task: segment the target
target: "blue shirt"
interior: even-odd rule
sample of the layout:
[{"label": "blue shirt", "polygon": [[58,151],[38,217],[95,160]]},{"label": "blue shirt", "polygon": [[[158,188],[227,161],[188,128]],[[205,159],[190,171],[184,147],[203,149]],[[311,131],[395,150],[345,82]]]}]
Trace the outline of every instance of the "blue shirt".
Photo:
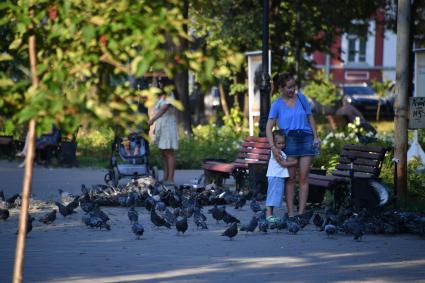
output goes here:
[{"label": "blue shirt", "polygon": [[268,118],[269,119],[277,120],[277,124],[279,128],[284,130],[287,135],[290,130],[302,130],[307,132],[312,133],[312,130],[307,116],[312,114],[310,106],[306,97],[302,94],[298,93],[296,101],[293,107],[289,107],[281,96],[271,105],[271,107]]}]

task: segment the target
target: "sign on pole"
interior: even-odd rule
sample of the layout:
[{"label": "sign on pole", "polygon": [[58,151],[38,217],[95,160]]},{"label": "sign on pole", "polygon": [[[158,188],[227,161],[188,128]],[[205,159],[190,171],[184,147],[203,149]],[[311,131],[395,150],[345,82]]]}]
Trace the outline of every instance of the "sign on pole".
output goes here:
[{"label": "sign on pole", "polygon": [[[415,49],[415,63],[414,76],[415,74],[414,83],[415,81],[414,97],[411,97],[409,103],[409,128],[412,129],[421,129],[425,128],[425,49]],[[415,157],[419,157],[423,165],[425,165],[425,153],[422,148],[418,141],[418,134],[417,130],[415,130],[412,142],[409,149],[407,153],[407,161]]]},{"label": "sign on pole", "polygon": [[[258,122],[260,115],[260,90],[262,67],[262,51],[254,51],[245,53],[247,57],[248,61],[248,97],[249,119],[249,132],[250,136],[254,136],[254,125]],[[269,51],[268,71],[271,77],[271,51]]]}]

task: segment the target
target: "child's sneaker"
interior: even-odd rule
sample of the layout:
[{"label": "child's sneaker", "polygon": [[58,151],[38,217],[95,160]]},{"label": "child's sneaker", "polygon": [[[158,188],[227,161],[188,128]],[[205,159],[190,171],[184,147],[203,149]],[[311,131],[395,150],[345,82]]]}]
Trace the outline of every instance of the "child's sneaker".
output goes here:
[{"label": "child's sneaker", "polygon": [[270,223],[276,223],[278,220],[278,218],[272,215],[269,216],[265,219]]}]

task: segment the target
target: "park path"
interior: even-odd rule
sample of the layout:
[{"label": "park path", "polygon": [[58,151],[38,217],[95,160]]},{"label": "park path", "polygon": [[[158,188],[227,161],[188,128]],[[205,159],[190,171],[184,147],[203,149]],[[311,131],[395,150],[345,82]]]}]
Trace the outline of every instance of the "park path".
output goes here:
[{"label": "park path", "polygon": [[[111,217],[112,231],[100,231],[87,228],[80,223],[82,212],[78,209],[78,213],[66,218],[59,215],[54,224],[49,227],[37,222],[27,239],[24,276],[24,282],[425,282],[425,239],[412,235],[383,236],[379,235],[366,235],[361,242],[353,241],[351,237],[340,234],[330,239],[310,225],[296,235],[285,232],[254,233],[246,236],[241,232],[232,242],[219,235],[227,227],[222,223],[216,224],[208,214],[208,230],[195,230],[191,218],[189,222],[189,229],[184,236],[176,236],[176,230],[158,229],[151,226],[148,213],[144,208],[137,208],[146,233],[140,241],[134,239],[127,216],[127,209],[106,207],[104,211]],[[54,169],[36,168],[33,187],[34,193],[45,199],[56,196],[57,184],[67,184],[63,189],[74,188],[78,193],[81,183],[101,183],[105,171],[89,169]],[[18,210],[12,209],[10,218],[5,222],[0,222],[0,282],[11,282],[16,241],[15,233],[18,221]],[[0,163],[0,191],[6,185],[8,195],[15,187],[20,189],[22,174],[13,163]],[[31,213],[37,219],[51,209],[51,203],[39,202],[31,206]],[[243,222],[247,222],[253,214],[247,205],[241,210],[227,209]],[[185,182],[197,176],[199,171],[179,173],[178,182]]]}]

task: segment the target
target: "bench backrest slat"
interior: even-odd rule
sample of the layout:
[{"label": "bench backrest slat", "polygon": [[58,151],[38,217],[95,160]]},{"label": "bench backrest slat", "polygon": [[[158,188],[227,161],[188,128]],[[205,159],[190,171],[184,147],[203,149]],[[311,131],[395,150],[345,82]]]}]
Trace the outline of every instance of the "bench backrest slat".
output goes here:
[{"label": "bench backrest slat", "polygon": [[[354,165],[352,169],[356,172],[361,172],[368,173],[373,175],[377,175],[379,173],[379,169],[377,167],[367,166]],[[348,171],[350,170],[350,164],[337,164],[336,167],[337,170],[341,170]]]},{"label": "bench backrest slat", "polygon": [[[378,167],[380,162],[379,160],[369,159],[359,158],[354,160],[354,165],[367,165],[369,166]],[[351,162],[351,160],[349,158],[345,157],[340,157],[339,160],[338,160],[340,164],[350,164]]]},{"label": "bench backrest slat", "polygon": [[268,163],[266,161],[246,159],[237,159],[233,162],[239,164],[246,164],[244,165],[248,164],[253,163],[259,164],[258,163],[264,164]]},{"label": "bench backrest slat", "polygon": [[247,153],[243,153],[241,152],[238,156],[239,159],[250,159],[263,160],[268,161],[269,159],[269,155],[265,154],[257,154],[249,152]]},{"label": "bench backrest slat", "polygon": [[254,142],[265,143],[269,144],[268,143],[267,137],[261,137],[247,136],[246,138],[245,136],[243,140],[247,142]]},{"label": "bench backrest slat", "polygon": [[242,148],[259,148],[270,149],[270,145],[268,143],[252,142],[243,142],[242,144]]},{"label": "bench backrest slat", "polygon": [[355,151],[353,151],[343,150],[340,155],[340,156],[345,157],[349,159],[352,158],[356,158],[354,159],[360,158],[376,160],[380,160],[383,158],[385,154],[373,152]]},{"label": "bench backrest slat", "polygon": [[270,146],[266,137],[257,137],[249,136],[244,138],[238,156],[234,163],[242,164],[246,165],[250,163],[267,162],[269,161],[271,151]]},{"label": "bench backrest slat", "polygon": [[246,153],[257,154],[270,155],[270,151],[269,149],[259,148],[245,148],[245,147],[240,149],[240,153]]},{"label": "bench backrest slat", "polygon": [[[335,170],[332,174],[334,176],[346,177],[350,177],[350,172],[348,171]],[[376,177],[375,175],[366,173],[364,172],[354,172],[354,177],[364,178],[375,177]]]},{"label": "bench backrest slat", "polygon": [[387,150],[385,147],[375,146],[357,145],[351,144],[347,144],[343,146],[343,149],[348,150],[350,150],[362,152],[372,152],[384,154],[388,151]]},{"label": "bench backrest slat", "polygon": [[350,174],[351,162],[353,162],[353,166],[354,176],[359,177],[378,177],[380,173],[383,161],[386,153],[388,149],[383,147],[375,146],[356,145],[346,144],[343,148],[339,158],[339,164],[336,165],[336,170],[331,174],[335,176],[349,177]]}]

